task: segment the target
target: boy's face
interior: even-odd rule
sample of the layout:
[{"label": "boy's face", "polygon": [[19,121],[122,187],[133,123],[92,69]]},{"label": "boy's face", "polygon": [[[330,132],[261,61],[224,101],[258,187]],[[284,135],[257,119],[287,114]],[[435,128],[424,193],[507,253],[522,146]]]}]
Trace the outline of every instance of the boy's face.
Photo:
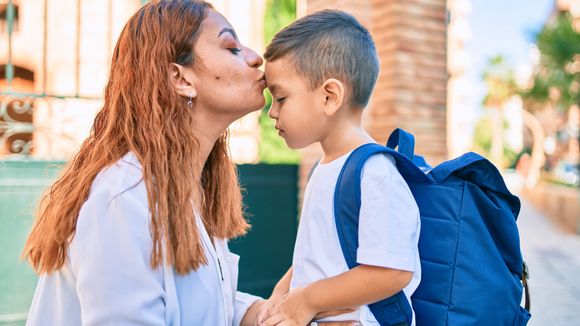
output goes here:
[{"label": "boy's face", "polygon": [[311,90],[306,79],[298,75],[292,67],[292,62],[286,58],[282,57],[273,61],[268,61],[265,66],[265,72],[267,84],[273,98],[271,107],[269,111],[269,117],[275,120],[275,126],[279,134],[290,148],[296,149],[303,148],[313,143],[320,141],[325,132],[326,118],[323,108],[325,98],[322,92],[318,89]]}]

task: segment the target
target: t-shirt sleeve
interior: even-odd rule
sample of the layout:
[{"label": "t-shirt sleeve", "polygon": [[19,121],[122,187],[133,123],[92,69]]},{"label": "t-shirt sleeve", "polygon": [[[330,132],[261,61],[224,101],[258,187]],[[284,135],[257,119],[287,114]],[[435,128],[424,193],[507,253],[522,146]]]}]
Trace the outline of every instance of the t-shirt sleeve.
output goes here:
[{"label": "t-shirt sleeve", "polygon": [[361,206],[359,222],[359,246],[357,252],[357,263],[362,264],[383,267],[414,272],[416,268],[417,250],[420,225],[418,207],[406,183],[396,169],[395,161],[389,156],[385,155],[376,155],[367,160],[363,169],[361,183]]}]

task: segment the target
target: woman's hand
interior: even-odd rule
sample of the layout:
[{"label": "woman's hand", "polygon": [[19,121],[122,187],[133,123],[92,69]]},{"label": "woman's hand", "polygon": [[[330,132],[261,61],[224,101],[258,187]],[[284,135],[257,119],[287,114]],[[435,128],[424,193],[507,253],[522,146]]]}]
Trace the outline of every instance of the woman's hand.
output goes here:
[{"label": "woman's hand", "polygon": [[283,296],[272,296],[266,301],[264,303],[260,308],[257,317],[256,322],[256,326],[262,325],[263,323],[267,318],[269,311],[270,311],[275,307],[283,300]]},{"label": "woman's hand", "polygon": [[260,311],[263,305],[265,305],[266,301],[262,300],[257,300],[249,307],[245,314],[240,323],[240,326],[253,326],[257,325],[258,321],[258,314]]},{"label": "woman's hand", "polygon": [[[296,309],[288,309],[293,307],[294,301],[305,302],[304,289],[296,289],[282,296],[273,296],[261,306],[256,323],[256,325],[308,325],[313,320],[349,313],[355,311],[357,308],[351,308],[335,310],[331,311],[319,312],[314,316],[309,319],[303,324],[300,323],[305,319],[299,319],[298,315],[300,315],[302,309],[313,311],[314,309],[310,309],[302,307],[296,307]],[[330,321],[328,322],[320,322],[319,324],[326,326],[352,326],[361,325],[355,321]],[[291,318],[294,312],[298,318]],[[271,318],[275,315],[280,316],[278,317]]]}]

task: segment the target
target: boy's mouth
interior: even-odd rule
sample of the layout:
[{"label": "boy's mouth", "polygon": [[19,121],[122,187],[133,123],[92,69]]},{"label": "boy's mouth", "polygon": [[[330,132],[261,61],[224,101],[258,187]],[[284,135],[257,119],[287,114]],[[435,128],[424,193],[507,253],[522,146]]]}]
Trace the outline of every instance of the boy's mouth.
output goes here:
[{"label": "boy's mouth", "polygon": [[284,133],[283,128],[282,130],[279,126],[275,126],[276,130],[278,130],[278,135],[280,135],[281,137],[282,133]]}]

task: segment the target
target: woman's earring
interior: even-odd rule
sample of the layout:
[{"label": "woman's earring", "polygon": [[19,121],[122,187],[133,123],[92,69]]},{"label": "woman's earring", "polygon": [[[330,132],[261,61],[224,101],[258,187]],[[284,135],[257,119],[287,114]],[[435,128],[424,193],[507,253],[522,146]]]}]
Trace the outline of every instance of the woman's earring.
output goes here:
[{"label": "woman's earring", "polygon": [[189,101],[187,103],[188,106],[191,107],[193,106],[192,98],[192,94],[190,91],[189,96]]}]

